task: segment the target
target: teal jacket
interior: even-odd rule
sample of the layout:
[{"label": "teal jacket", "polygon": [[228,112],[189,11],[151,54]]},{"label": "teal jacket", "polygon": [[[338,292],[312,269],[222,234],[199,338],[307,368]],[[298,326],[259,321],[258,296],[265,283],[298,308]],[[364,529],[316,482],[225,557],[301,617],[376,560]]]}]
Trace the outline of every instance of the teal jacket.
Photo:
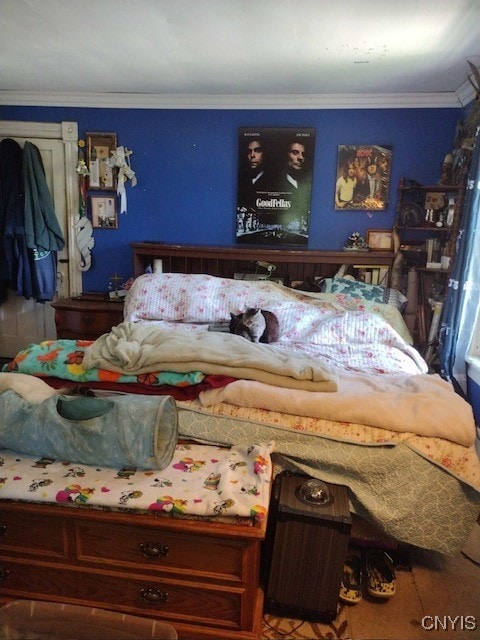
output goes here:
[{"label": "teal jacket", "polygon": [[38,148],[28,140],[24,145],[23,154],[24,204],[24,228],[27,247],[40,251],[61,251],[65,243],[62,231],[60,227],[54,207],[52,198],[46,180],[42,161]]}]

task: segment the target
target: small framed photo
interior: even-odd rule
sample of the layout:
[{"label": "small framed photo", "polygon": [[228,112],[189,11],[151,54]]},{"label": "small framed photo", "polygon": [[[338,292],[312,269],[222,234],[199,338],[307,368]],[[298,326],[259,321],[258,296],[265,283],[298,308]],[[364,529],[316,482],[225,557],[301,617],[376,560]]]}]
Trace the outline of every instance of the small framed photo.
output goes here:
[{"label": "small framed photo", "polygon": [[117,200],[115,195],[108,196],[90,196],[92,227],[94,228],[109,229],[117,229],[118,227]]},{"label": "small framed photo", "polygon": [[391,230],[367,230],[366,241],[368,245],[372,251],[393,251],[393,234]]},{"label": "small framed photo", "polygon": [[111,152],[115,151],[117,146],[117,137],[115,133],[86,133],[87,151],[87,164],[89,172],[88,179],[88,188],[98,190],[107,190],[111,191],[116,189],[116,171],[113,167],[109,167],[105,161],[111,157]]}]

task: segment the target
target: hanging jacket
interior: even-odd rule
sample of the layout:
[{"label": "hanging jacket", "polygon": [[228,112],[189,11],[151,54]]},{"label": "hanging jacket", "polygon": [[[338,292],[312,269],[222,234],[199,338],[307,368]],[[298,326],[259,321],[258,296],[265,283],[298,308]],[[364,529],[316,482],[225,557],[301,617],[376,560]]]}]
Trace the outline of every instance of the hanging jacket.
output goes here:
[{"label": "hanging jacket", "polygon": [[0,286],[0,304],[7,299],[8,289],[14,289],[18,295],[23,295],[28,298],[33,295],[30,261],[25,241],[24,220],[23,175],[22,176],[23,153],[19,144],[8,137],[0,142]]},{"label": "hanging jacket", "polygon": [[65,243],[53,204],[52,198],[46,181],[44,169],[39,150],[33,143],[27,141],[24,146],[23,155],[24,198],[24,218],[25,234],[27,247],[41,251],[61,251]]},{"label": "hanging jacket", "polygon": [[32,270],[34,296],[38,302],[44,302],[53,299],[56,290],[57,252],[63,249],[65,242],[57,217],[50,192],[46,181],[44,169],[39,150],[33,143],[27,141],[24,146],[23,155],[24,216],[25,239],[26,245],[30,251],[30,263]]}]

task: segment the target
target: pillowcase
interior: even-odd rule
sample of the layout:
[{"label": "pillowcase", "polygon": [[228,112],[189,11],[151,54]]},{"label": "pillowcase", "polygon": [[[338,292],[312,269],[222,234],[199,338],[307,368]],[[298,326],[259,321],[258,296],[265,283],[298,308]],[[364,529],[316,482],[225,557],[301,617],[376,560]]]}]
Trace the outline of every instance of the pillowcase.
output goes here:
[{"label": "pillowcase", "polygon": [[169,322],[200,323],[210,323],[231,320],[230,312],[237,314],[251,307],[266,309],[275,309],[284,302],[290,300],[288,291],[284,286],[268,280],[252,281],[236,280],[203,274],[165,273],[145,274],[137,277],[127,293],[124,309],[124,321],[135,322],[149,320],[161,320]]},{"label": "pillowcase", "polygon": [[377,285],[373,285],[359,281],[340,278],[326,278],[324,281],[325,293],[341,293],[359,299],[388,304],[395,307],[401,311],[408,299],[398,290]]}]

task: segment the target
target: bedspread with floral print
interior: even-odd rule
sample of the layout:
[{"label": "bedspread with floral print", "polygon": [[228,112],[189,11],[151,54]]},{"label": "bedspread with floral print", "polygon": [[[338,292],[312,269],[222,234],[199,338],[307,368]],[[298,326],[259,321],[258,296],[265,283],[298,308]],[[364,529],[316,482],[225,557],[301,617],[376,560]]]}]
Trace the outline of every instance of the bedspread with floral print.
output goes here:
[{"label": "bedspread with floral print", "polygon": [[119,383],[132,384],[139,383],[155,387],[166,385],[177,387],[184,387],[197,384],[203,381],[205,377],[203,373],[196,371],[185,373],[178,373],[167,371],[152,372],[144,375],[130,375],[118,373],[99,368],[85,369],[83,365],[85,350],[91,345],[93,341],[64,339],[58,340],[46,340],[36,344],[31,344],[25,349],[19,352],[14,359],[3,367],[3,371],[24,373],[41,377],[53,377],[78,383],[91,382]]},{"label": "bedspread with floral print", "polygon": [[427,364],[412,344],[412,338],[398,309],[391,305],[353,297],[342,293],[322,293],[314,294],[295,290],[271,281],[244,281],[199,274],[164,273],[139,276],[134,282],[126,297],[124,318],[126,322],[159,324],[162,328],[196,331],[207,331],[209,323],[230,321],[230,313],[237,314],[249,308],[258,308],[274,312],[280,322],[280,336],[274,347],[314,357],[339,369],[368,372],[373,375],[402,372],[414,375],[427,372]]}]

